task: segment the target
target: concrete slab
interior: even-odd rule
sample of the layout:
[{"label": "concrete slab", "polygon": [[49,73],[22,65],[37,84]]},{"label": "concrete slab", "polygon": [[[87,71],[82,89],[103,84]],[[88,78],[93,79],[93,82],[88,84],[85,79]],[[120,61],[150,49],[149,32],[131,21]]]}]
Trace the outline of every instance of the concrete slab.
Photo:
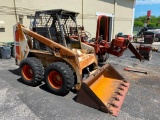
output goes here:
[{"label": "concrete slab", "polygon": [[[5,120],[23,120],[21,119],[30,120],[64,120],[62,119],[69,120],[129,120],[160,120],[160,73],[160,53],[156,52],[153,53],[153,58],[149,61],[139,62],[130,51],[127,50],[122,57],[117,57],[110,55],[108,62],[114,66],[131,84],[127,95],[119,115],[118,117],[114,117],[108,114],[99,111],[90,107],[79,104],[74,101],[75,93],[70,92],[67,96],[63,97],[52,94],[48,92],[48,88],[43,83],[39,86],[35,87],[31,87],[26,85],[22,83],[19,74],[18,68],[14,63],[14,58],[8,59],[0,59],[0,119]],[[137,73],[125,71],[123,69],[128,66],[135,68],[140,68],[148,71],[148,74]]]}]

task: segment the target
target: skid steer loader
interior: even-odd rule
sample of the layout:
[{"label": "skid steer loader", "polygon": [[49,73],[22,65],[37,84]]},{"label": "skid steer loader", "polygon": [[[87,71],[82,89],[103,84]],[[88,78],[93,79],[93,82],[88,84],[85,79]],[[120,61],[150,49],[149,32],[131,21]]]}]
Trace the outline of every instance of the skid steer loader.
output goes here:
[{"label": "skid steer loader", "polygon": [[104,112],[112,114],[113,116],[117,116],[125,97],[129,87],[129,83],[108,63],[101,67],[99,67],[96,59],[96,55],[93,47],[90,46],[81,42],[80,39],[74,39],[70,37],[70,27],[73,26],[77,28],[76,17],[78,13],[60,9],[55,10],[37,11],[32,25],[32,29],[28,29],[24,26],[18,23],[13,27],[14,33],[16,55],[15,58],[16,64],[19,65],[22,80],[26,84],[32,86],[36,86],[44,80],[50,91],[55,94],[64,96],[64,95],[68,94],[71,89],[74,89],[78,91],[76,101],[83,104],[97,109]]}]

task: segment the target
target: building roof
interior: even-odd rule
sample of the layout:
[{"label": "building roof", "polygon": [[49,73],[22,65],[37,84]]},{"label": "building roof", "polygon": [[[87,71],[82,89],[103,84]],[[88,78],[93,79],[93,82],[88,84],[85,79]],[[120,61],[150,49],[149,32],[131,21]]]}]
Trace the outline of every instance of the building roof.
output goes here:
[{"label": "building roof", "polygon": [[62,9],[50,9],[52,10],[48,10],[36,11],[36,14],[40,14],[43,13],[48,14],[52,14],[65,15],[69,14],[73,16],[76,16],[80,13],[76,12],[70,11]]}]

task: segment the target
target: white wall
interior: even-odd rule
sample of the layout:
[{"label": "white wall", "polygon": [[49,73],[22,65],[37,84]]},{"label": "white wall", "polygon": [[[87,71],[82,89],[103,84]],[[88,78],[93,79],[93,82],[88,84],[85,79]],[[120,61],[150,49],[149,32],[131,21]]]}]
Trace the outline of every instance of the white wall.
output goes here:
[{"label": "white wall", "polygon": [[[96,17],[96,12],[100,12],[108,14],[114,14],[115,12],[115,18],[114,33],[123,32],[126,34],[130,34],[131,28],[131,23],[133,14],[132,9],[134,0],[117,0],[117,4],[115,8],[114,0],[83,0],[84,6],[84,24],[85,30],[90,32],[93,38],[96,34],[96,22],[97,24]],[[29,20],[26,15],[31,15],[32,13],[33,15],[36,10],[61,9],[65,9],[73,11],[78,12],[80,13],[78,17],[77,18],[78,24],[81,25],[82,23],[82,19],[81,15],[82,9],[82,0],[14,0],[16,1],[17,13],[19,15],[24,15],[23,21],[23,25],[24,25],[29,28]],[[4,21],[5,23],[5,32],[0,32],[0,42],[6,42],[13,41],[13,35],[12,28],[16,21],[14,14],[14,5],[13,0],[7,0],[3,1],[1,0],[0,3],[1,12],[0,13],[0,21]],[[4,7],[1,6],[6,6]]]}]

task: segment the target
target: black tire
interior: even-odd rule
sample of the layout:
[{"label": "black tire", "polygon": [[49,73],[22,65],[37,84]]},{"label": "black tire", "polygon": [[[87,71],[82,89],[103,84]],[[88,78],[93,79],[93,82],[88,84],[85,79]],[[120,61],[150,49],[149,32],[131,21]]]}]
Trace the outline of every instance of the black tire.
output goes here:
[{"label": "black tire", "polygon": [[137,42],[137,36],[133,36],[133,42]]},{"label": "black tire", "polygon": [[44,71],[43,66],[39,60],[33,57],[29,57],[25,59],[20,63],[20,72],[22,80],[25,84],[32,86],[35,86],[41,83],[44,75]]},{"label": "black tire", "polygon": [[152,56],[152,50],[150,50],[148,54],[148,55],[147,59],[150,60],[151,60]]},{"label": "black tire", "polygon": [[106,53],[103,55],[98,55],[98,62],[106,62],[106,61],[109,57],[109,55],[110,54]]},{"label": "black tire", "polygon": [[156,37],[154,38],[154,42],[159,42],[160,40],[160,38]]},{"label": "black tire", "polygon": [[75,82],[74,73],[70,67],[66,63],[60,62],[56,62],[51,64],[46,68],[45,73],[45,77],[44,75],[45,81],[51,92],[57,95],[59,95],[63,96],[69,93],[69,92],[74,85]]},{"label": "black tire", "polygon": [[152,50],[151,50],[147,52],[145,51],[139,51],[139,53],[145,58],[143,59],[151,60],[152,56]]}]

